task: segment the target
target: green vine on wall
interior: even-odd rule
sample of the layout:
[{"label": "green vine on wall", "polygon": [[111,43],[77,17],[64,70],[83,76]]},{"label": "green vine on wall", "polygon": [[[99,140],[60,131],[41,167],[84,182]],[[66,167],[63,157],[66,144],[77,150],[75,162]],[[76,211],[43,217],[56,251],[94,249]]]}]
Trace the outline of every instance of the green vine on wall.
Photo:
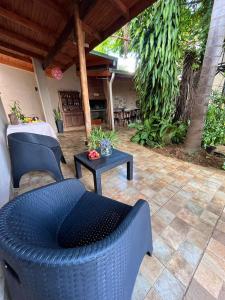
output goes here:
[{"label": "green vine on wall", "polygon": [[157,147],[174,141],[178,142],[182,140],[183,136],[186,132],[186,127],[179,123],[172,123],[176,102],[176,98],[179,92],[178,69],[178,63],[180,55],[179,48],[180,0],[160,0],[131,22],[131,35],[135,52],[138,53],[138,66],[135,77],[135,83],[141,109],[143,125],[138,124],[134,126],[137,130],[136,134],[132,139],[132,141],[148,145],[152,147]]},{"label": "green vine on wall", "polygon": [[161,119],[165,119],[170,120],[174,112],[176,100],[179,91],[178,78],[178,68],[177,63],[179,60],[179,50],[178,46],[180,15],[180,9],[179,0],[160,0],[133,21],[131,28],[133,41],[133,45],[138,54],[139,60],[138,68],[136,73],[135,80],[136,87],[141,105],[142,114],[144,119],[146,119],[153,115]]}]

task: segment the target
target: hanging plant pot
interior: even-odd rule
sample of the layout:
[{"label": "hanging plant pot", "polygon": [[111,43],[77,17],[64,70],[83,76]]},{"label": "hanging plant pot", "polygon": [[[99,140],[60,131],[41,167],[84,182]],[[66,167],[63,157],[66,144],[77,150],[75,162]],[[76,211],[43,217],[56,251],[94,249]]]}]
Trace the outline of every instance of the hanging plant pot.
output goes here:
[{"label": "hanging plant pot", "polygon": [[64,131],[63,121],[61,120],[56,120],[56,122],[55,120],[56,124],[58,132],[59,133],[63,133]]}]

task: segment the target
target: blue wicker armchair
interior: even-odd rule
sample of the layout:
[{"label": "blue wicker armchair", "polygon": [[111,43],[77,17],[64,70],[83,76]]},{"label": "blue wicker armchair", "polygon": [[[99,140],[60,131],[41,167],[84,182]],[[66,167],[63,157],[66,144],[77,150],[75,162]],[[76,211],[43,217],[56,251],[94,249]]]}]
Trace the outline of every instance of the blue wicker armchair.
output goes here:
[{"label": "blue wicker armchair", "polygon": [[23,132],[21,133],[13,133],[8,136],[8,143],[12,166],[13,184],[15,188],[19,187],[19,182],[21,177],[26,173],[32,171],[48,171],[53,178],[57,181],[63,180],[63,177],[60,166],[60,160],[65,164],[65,160],[60,147],[59,142],[55,139],[51,137],[42,135]]},{"label": "blue wicker armchair", "polygon": [[70,179],[46,186],[21,195],[11,201],[0,210],[0,258],[4,267],[4,273],[8,289],[12,300],[110,300],[130,300],[135,281],[142,259],[146,253],[152,254],[152,242],[149,207],[147,201],[139,200],[133,207],[87,191],[77,179]]}]

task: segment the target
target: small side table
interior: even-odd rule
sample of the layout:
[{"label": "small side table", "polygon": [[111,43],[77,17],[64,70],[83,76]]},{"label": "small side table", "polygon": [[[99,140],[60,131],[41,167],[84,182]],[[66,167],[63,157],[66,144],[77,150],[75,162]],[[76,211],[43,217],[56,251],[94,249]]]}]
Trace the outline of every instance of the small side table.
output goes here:
[{"label": "small side table", "polygon": [[127,165],[127,179],[132,181],[133,177],[133,156],[129,154],[113,148],[113,152],[110,156],[106,157],[101,157],[100,159],[96,160],[89,160],[87,156],[87,152],[85,152],[75,155],[74,158],[76,174],[76,176],[78,179],[82,177],[81,166],[82,165],[92,172],[93,173],[95,192],[100,195],[102,195],[101,174],[105,172],[118,166],[126,163]]}]

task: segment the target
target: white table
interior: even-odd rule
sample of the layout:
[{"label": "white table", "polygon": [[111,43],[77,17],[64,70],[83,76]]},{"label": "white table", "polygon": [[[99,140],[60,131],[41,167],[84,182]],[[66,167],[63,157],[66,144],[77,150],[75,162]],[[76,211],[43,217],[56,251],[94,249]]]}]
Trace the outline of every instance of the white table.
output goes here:
[{"label": "white table", "polygon": [[24,123],[17,125],[8,125],[7,130],[7,136],[10,134],[20,132],[25,132],[43,135],[49,136],[54,138],[57,139],[56,133],[55,132],[49,123],[43,122],[38,122],[36,123]]}]

